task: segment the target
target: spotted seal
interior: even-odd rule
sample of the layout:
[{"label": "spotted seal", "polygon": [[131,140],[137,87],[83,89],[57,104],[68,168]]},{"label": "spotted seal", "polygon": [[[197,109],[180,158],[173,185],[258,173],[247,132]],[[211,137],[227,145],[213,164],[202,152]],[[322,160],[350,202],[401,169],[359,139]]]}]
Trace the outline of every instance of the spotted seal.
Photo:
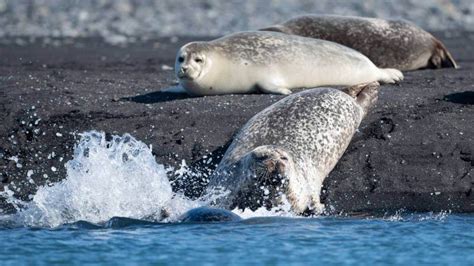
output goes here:
[{"label": "spotted seal", "polygon": [[332,41],[352,48],[367,56],[377,66],[383,68],[395,68],[403,71],[414,70],[422,68],[457,68],[457,64],[442,42],[426,31],[408,21],[402,20],[387,20],[375,18],[325,15],[306,15],[293,18],[281,24],[265,28],[260,30],[277,32]]},{"label": "spotted seal", "polygon": [[210,176],[204,199],[212,202],[213,206],[228,209],[238,208],[255,210],[261,207],[269,209],[280,205],[287,200],[291,205],[291,210],[298,214],[309,212],[318,213],[323,210],[320,200],[320,192],[323,181],[336,164],[349,144],[361,121],[377,98],[379,84],[375,82],[369,84],[353,86],[342,91],[331,88],[316,88],[293,94],[275,103],[254,116],[246,123],[233,140],[214,173]]},{"label": "spotted seal", "polygon": [[395,69],[381,69],[377,67],[365,56],[354,50],[332,42],[274,32],[255,31],[257,32],[241,32],[233,34],[208,42],[194,42],[184,45],[177,54],[175,65],[175,71],[181,85],[190,95],[209,95],[256,92],[282,94],[290,94],[292,89],[299,88],[308,88],[329,85],[337,85],[348,86],[376,81],[387,83],[393,83],[401,80],[403,76],[401,72]]}]

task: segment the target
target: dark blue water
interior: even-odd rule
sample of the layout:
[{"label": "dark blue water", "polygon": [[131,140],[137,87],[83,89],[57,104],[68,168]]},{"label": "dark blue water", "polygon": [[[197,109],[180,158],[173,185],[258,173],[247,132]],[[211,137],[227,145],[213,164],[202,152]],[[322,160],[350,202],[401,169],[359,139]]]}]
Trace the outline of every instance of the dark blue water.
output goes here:
[{"label": "dark blue water", "polygon": [[196,264],[227,264],[234,265],[247,264],[285,265],[334,264],[399,264],[474,265],[474,215],[426,215],[398,216],[384,219],[380,218],[363,219],[332,217],[298,219],[269,217],[265,218],[254,218],[238,222],[205,224],[156,224],[119,219],[114,219],[107,224],[99,226],[83,222],[61,226],[55,229],[9,228],[4,226],[0,228],[0,265],[35,264],[82,264],[87,263],[110,264],[150,264],[155,265]]}]

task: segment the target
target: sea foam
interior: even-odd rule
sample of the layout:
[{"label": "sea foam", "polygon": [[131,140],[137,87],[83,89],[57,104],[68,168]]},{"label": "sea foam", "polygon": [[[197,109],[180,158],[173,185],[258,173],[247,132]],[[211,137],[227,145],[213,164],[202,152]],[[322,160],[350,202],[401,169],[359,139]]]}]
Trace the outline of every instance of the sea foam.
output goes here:
[{"label": "sea foam", "polygon": [[179,215],[192,208],[202,206],[203,202],[188,200],[183,196],[173,192],[167,176],[167,171],[171,170],[156,162],[151,150],[147,145],[128,134],[121,136],[113,136],[107,140],[105,134],[97,131],[91,131],[81,134],[81,138],[74,151],[73,159],[66,163],[67,177],[61,181],[50,186],[40,187],[30,202],[21,202],[13,198],[11,191],[6,190],[3,194],[12,203],[17,206],[18,212],[10,217],[20,224],[28,226],[55,227],[63,224],[76,222],[81,220],[93,223],[98,223],[107,221],[113,217],[123,217],[154,221],[174,221]]}]

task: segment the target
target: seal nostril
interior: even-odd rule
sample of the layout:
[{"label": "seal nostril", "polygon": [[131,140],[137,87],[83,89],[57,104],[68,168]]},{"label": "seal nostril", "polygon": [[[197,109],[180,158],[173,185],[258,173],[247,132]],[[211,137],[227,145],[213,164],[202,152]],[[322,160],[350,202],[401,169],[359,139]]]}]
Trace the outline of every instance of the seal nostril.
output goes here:
[{"label": "seal nostril", "polygon": [[268,160],[264,161],[264,163],[267,168],[268,172],[273,172],[273,171],[275,168],[275,162],[272,160]]}]

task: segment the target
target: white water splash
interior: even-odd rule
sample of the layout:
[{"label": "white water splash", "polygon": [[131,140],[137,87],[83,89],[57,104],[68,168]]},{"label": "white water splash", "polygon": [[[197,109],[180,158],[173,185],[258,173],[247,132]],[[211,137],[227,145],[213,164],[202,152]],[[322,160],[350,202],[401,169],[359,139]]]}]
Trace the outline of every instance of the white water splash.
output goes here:
[{"label": "white water splash", "polygon": [[291,211],[291,204],[285,196],[284,196],[282,200],[282,204],[273,208],[269,210],[264,207],[261,207],[253,211],[249,209],[242,210],[235,208],[237,209],[232,210],[232,212],[240,216],[241,218],[246,219],[257,217],[298,217],[295,213]]},{"label": "white water splash", "polygon": [[15,222],[28,226],[53,227],[82,220],[94,223],[104,222],[115,216],[156,221],[174,221],[180,215],[191,208],[198,207],[204,203],[189,200],[180,195],[173,192],[167,176],[167,172],[164,166],[156,162],[150,148],[128,134],[121,136],[113,136],[111,141],[107,141],[104,133],[92,131],[82,134],[79,144],[75,147],[73,159],[66,164],[67,178],[60,182],[49,186],[40,187],[31,202],[23,203],[13,200],[12,193],[4,192],[15,206],[24,205],[20,211],[14,215]]}]

